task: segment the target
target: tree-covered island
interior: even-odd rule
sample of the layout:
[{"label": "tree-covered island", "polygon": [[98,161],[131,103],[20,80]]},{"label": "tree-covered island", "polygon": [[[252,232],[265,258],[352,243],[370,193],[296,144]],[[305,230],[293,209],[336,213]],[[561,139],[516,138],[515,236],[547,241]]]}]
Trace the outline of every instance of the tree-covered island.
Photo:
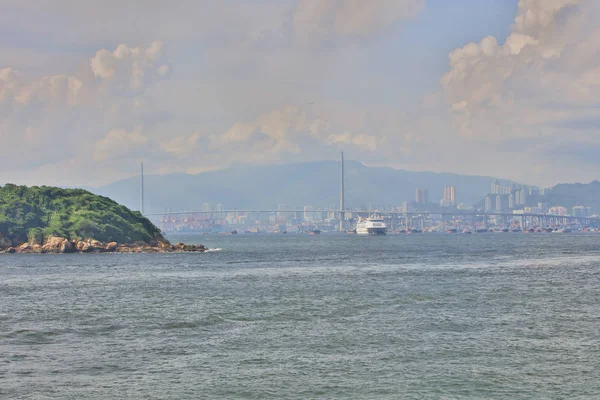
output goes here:
[{"label": "tree-covered island", "polygon": [[205,251],[204,246],[171,245],[162,235],[160,230],[138,212],[134,212],[106,197],[99,196],[82,189],[65,189],[45,186],[37,187],[30,187],[7,184],[0,188],[0,251],[8,253],[20,252],[25,253],[121,252],[144,252]]}]

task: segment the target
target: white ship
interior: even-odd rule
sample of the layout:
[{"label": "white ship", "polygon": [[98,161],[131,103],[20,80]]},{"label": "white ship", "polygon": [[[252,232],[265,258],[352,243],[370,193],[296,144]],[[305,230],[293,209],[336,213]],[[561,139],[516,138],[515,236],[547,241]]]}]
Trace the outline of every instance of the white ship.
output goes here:
[{"label": "white ship", "polygon": [[356,233],[359,235],[385,235],[387,231],[387,225],[384,221],[383,217],[377,216],[372,216],[368,218],[360,218],[356,225]]}]

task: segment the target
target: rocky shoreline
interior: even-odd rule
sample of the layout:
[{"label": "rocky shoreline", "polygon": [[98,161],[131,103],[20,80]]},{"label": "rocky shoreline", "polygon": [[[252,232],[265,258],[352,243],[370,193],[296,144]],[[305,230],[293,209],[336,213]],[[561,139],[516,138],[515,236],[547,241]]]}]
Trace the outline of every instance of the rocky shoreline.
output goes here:
[{"label": "rocky shoreline", "polygon": [[27,242],[17,246],[11,246],[0,249],[0,254],[11,254],[15,253],[24,254],[58,254],[81,253],[162,253],[185,252],[203,252],[208,250],[204,245],[187,245],[180,243],[173,245],[165,239],[159,239],[150,243],[142,242],[127,243],[107,242],[107,243],[92,239],[80,240],[70,240],[62,237],[50,236],[44,244]]}]

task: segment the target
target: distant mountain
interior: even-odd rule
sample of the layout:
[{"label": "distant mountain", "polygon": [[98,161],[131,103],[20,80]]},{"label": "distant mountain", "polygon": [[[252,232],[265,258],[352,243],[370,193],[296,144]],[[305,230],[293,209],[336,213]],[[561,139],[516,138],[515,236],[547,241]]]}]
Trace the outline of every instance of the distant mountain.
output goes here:
[{"label": "distant mountain", "polygon": [[[226,169],[193,175],[180,173],[164,175],[150,175],[145,177],[145,213],[159,213],[170,207],[174,211],[200,209],[203,203],[222,203],[227,209],[238,208],[274,208],[279,204],[284,204],[289,208],[306,206],[323,207],[339,207],[340,168],[339,162],[327,161],[311,163],[260,166],[238,165]],[[390,168],[368,167],[356,161],[347,161],[345,165],[346,179],[346,206],[353,209],[369,205],[380,206],[401,205],[403,201],[415,201],[415,188],[428,188],[430,202],[437,203],[443,196],[444,185],[455,185],[457,203],[474,204],[489,193],[494,177],[470,176],[447,173],[415,172]],[[140,188],[138,176],[90,190],[95,193],[109,197],[133,209],[139,209]],[[510,185],[515,182],[502,180],[502,184]]]},{"label": "distant mountain", "polygon": [[538,197],[537,200],[542,202],[546,202],[551,206],[562,206],[566,207],[570,210],[575,206],[582,206],[591,207],[593,212],[597,214],[600,213],[600,181],[595,180],[587,184],[576,183],[572,184],[560,184],[550,189],[546,189],[544,195]]}]

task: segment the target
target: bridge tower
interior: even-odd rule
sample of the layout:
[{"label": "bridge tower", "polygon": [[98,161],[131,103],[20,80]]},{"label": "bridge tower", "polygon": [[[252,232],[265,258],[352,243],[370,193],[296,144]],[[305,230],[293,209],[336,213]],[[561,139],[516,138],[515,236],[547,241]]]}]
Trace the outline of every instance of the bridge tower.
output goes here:
[{"label": "bridge tower", "polygon": [[345,153],[341,152],[341,171],[340,194],[340,205],[339,220],[340,218],[339,230],[340,232],[344,231],[344,220],[345,214],[344,209],[345,211],[344,196],[344,154]]},{"label": "bridge tower", "polygon": [[143,216],[144,212],[144,166],[142,161],[141,163],[141,167],[140,186],[140,212]]}]

